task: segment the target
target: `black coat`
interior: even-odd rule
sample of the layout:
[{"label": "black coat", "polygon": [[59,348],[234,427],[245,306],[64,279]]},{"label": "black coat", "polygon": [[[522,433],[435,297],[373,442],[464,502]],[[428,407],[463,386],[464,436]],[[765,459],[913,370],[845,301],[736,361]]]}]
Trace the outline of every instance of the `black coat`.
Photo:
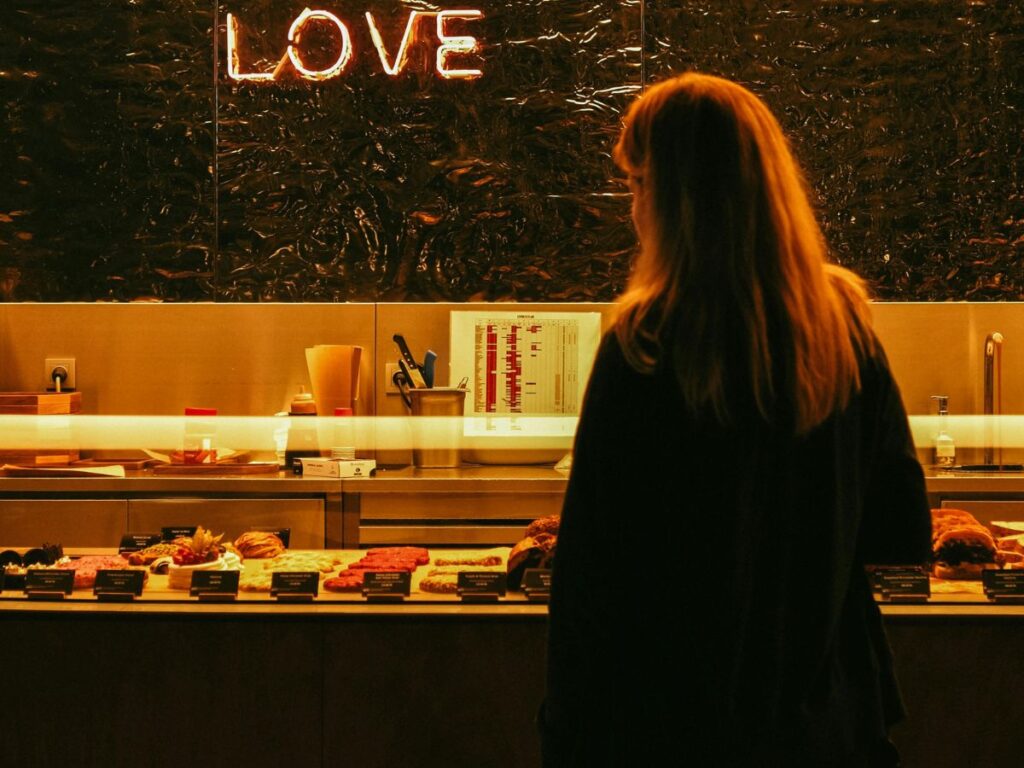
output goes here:
[{"label": "black coat", "polygon": [[847,407],[803,438],[751,416],[726,429],[711,419],[688,417],[671,371],[642,375],[629,367],[613,334],[606,336],[598,353],[581,414],[555,558],[549,629],[547,695],[539,717],[545,765],[852,766],[868,764],[862,755],[904,714],[880,617],[862,565],[925,562],[930,554],[930,519],[922,470],[916,459],[901,398],[882,352],[862,365],[862,388]]}]

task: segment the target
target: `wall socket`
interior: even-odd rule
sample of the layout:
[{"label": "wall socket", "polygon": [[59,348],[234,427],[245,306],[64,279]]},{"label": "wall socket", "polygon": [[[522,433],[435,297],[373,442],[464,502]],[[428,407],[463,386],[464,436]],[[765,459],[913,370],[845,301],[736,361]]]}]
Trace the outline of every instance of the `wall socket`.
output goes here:
[{"label": "wall socket", "polygon": [[72,390],[76,388],[76,371],[75,358],[67,357],[54,357],[45,359],[45,368],[44,372],[45,382],[45,390],[55,391],[56,387],[56,383],[54,377],[54,372],[63,370],[67,373],[61,384],[61,390]]},{"label": "wall socket", "polygon": [[401,370],[397,363],[386,363],[385,378],[386,385],[385,389],[386,395],[399,395],[400,391],[394,382],[394,375]]}]

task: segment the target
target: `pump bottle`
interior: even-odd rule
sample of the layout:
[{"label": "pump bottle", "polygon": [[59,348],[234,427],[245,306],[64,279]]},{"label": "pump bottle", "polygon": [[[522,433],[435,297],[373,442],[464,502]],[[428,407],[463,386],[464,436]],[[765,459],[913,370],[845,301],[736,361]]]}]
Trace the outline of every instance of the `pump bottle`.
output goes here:
[{"label": "pump bottle", "polygon": [[949,396],[931,396],[938,403],[939,427],[938,432],[934,439],[933,462],[935,466],[947,468],[955,466],[956,460],[956,452],[954,440],[947,431],[948,404]]}]

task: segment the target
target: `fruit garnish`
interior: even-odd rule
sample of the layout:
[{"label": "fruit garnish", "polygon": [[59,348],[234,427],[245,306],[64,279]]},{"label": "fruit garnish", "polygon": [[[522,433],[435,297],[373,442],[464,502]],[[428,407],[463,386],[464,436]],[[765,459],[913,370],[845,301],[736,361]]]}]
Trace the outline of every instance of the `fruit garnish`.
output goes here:
[{"label": "fruit garnish", "polygon": [[192,537],[178,537],[173,541],[179,548],[173,556],[174,563],[178,565],[193,565],[217,560],[225,548],[220,543],[224,534],[213,536],[211,532],[199,525]]}]

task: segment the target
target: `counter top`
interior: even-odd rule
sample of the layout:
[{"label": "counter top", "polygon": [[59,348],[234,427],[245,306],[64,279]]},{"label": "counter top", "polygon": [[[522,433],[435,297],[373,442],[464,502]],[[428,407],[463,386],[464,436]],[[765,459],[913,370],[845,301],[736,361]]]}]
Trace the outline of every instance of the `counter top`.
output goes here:
[{"label": "counter top", "polygon": [[504,493],[527,492],[541,492],[564,493],[569,473],[546,465],[528,466],[479,465],[448,469],[424,469],[409,466],[379,469],[372,478],[351,478],[342,480],[342,490],[347,493],[429,492],[442,492],[446,491]]},{"label": "counter top", "polygon": [[[424,469],[408,466],[379,468],[372,478],[305,478],[282,472],[276,475],[232,476],[157,475],[145,470],[128,472],[125,478],[92,477],[0,478],[0,494],[88,493],[193,493],[197,492],[261,494],[385,493],[460,492],[514,493],[521,492],[564,493],[569,473],[545,465],[529,466],[469,465],[451,469]],[[973,473],[945,472],[925,467],[926,489],[932,493],[1024,493],[1024,473]]]},{"label": "counter top", "polygon": [[147,470],[128,471],[125,478],[95,477],[46,477],[32,478],[0,477],[0,494],[89,493],[195,493],[296,494],[404,492],[483,492],[495,493],[538,492],[563,493],[569,474],[547,466],[492,466],[488,465],[446,469],[424,469],[408,466],[378,469],[374,477],[341,479],[325,478],[305,478],[282,472],[275,475],[156,475]]},{"label": "counter top", "polygon": [[1024,473],[994,473],[945,471],[925,466],[925,479],[928,492],[933,493],[1024,493]]},{"label": "counter top", "polygon": [[156,475],[147,470],[127,471],[125,478],[99,477],[37,477],[30,478],[0,477],[0,494],[9,493],[23,494],[84,493],[203,493],[285,494],[289,495],[335,493],[340,492],[340,480],[327,478],[303,478],[282,472],[275,475],[243,476],[221,475]]}]

